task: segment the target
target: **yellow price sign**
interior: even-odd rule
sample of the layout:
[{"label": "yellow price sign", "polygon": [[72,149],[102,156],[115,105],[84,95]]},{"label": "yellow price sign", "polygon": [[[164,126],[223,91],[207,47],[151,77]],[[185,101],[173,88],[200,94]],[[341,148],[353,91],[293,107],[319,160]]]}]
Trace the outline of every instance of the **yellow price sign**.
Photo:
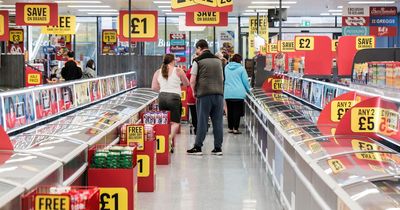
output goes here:
[{"label": "yellow price sign", "polygon": [[24,7],[23,12],[24,10],[24,22],[27,24],[49,24],[50,22],[51,17],[50,10],[50,6],[48,5],[41,5],[29,4],[25,4]]},{"label": "yellow price sign", "polygon": [[347,168],[345,166],[339,159],[330,159],[329,161],[328,159],[328,164],[333,172],[335,174],[339,173]]},{"label": "yellow price sign", "polygon": [[182,107],[181,117],[183,118],[186,117],[186,112],[187,114],[186,110],[186,107]]},{"label": "yellow price sign", "polygon": [[314,153],[320,152],[322,148],[321,149],[321,145],[317,142],[313,142],[308,145],[311,152]]},{"label": "yellow price sign", "polygon": [[356,39],[356,49],[359,50],[366,49],[375,48],[375,37],[373,36],[357,36]]},{"label": "yellow price sign", "polygon": [[194,15],[194,23],[197,24],[219,24],[220,22],[220,13],[218,12],[195,12]]},{"label": "yellow price sign", "polygon": [[102,39],[104,43],[116,43],[117,41],[117,31],[115,30],[103,30],[102,35]]},{"label": "yellow price sign", "polygon": [[278,45],[276,44],[269,44],[269,49],[270,53],[277,53],[278,51]]},{"label": "yellow price sign", "polygon": [[356,133],[373,133],[378,131],[379,108],[353,108],[351,111],[351,130]]},{"label": "yellow price sign", "polygon": [[181,91],[181,101],[186,101],[187,91]]},{"label": "yellow price sign", "polygon": [[42,75],[38,74],[28,74],[28,84],[35,85],[39,85],[40,83],[40,76]]},{"label": "yellow price sign", "polygon": [[134,12],[131,14],[131,18],[129,21],[129,14],[127,13],[123,14],[122,19],[123,35],[125,38],[129,38],[129,33],[133,39],[150,39],[157,38],[157,33],[158,17],[156,12],[152,13],[153,12],[148,12],[148,14]]},{"label": "yellow price sign", "polygon": [[150,176],[150,157],[147,155],[137,155],[137,157],[138,177],[146,177]]},{"label": "yellow price sign", "polygon": [[100,199],[99,204],[100,210],[117,210],[128,209],[128,190],[125,188],[100,188]]},{"label": "yellow price sign", "polygon": [[35,198],[35,210],[70,210],[70,197],[65,195],[37,195]]},{"label": "yellow price sign", "polygon": [[75,34],[76,28],[76,16],[69,15],[65,15],[63,16],[59,16],[58,19],[58,25],[56,26],[43,26],[42,29],[42,33],[45,34],[57,34],[61,35],[70,34]]},{"label": "yellow price sign", "polygon": [[283,79],[273,79],[272,82],[272,90],[282,90],[283,84]]},{"label": "yellow price sign", "polygon": [[282,102],[286,100],[286,98],[284,94],[280,94],[272,93],[272,97],[274,101],[278,101]]},{"label": "yellow price sign", "polygon": [[295,52],[295,42],[293,41],[279,41],[279,47],[281,52]]},{"label": "yellow price sign", "polygon": [[0,36],[4,36],[5,32],[5,28],[6,26],[5,19],[4,15],[0,14]]},{"label": "yellow price sign", "polygon": [[142,125],[130,125],[132,126],[127,126],[126,131],[127,129],[127,142],[129,146],[132,143],[138,143],[139,145],[138,151],[139,150],[143,150],[144,148],[144,126]]},{"label": "yellow price sign", "polygon": [[178,9],[186,7],[193,6],[197,5],[197,2],[194,0],[171,0],[171,5],[172,9]]},{"label": "yellow price sign", "polygon": [[166,143],[165,138],[165,136],[161,135],[156,135],[156,141],[157,145],[156,150],[157,153],[165,153],[166,149],[165,148]]},{"label": "yellow price sign", "polygon": [[338,40],[332,40],[332,44],[331,47],[333,52],[336,52],[337,50],[338,44]]},{"label": "yellow price sign", "polygon": [[[362,141],[355,139],[354,138],[351,142],[352,147],[354,151],[374,151],[379,150],[379,149],[378,145],[368,142]],[[359,159],[368,160],[380,161],[382,160],[379,154],[380,153],[376,153],[371,152],[367,153],[356,153],[356,157]]]},{"label": "yellow price sign", "polygon": [[332,101],[331,108],[331,121],[335,122],[339,122],[343,117],[348,110],[349,110],[354,106],[356,102],[351,100],[339,100],[335,101]]},{"label": "yellow price sign", "polygon": [[314,50],[314,44],[315,42],[314,37],[306,37],[300,36],[295,38],[295,44],[296,50],[305,51],[310,51]]},{"label": "yellow price sign", "polygon": [[20,30],[10,30],[9,33],[10,37],[9,35],[9,41],[12,42],[16,43],[23,42],[24,38],[24,33],[22,29]]},{"label": "yellow price sign", "polygon": [[216,0],[194,0],[194,2],[196,2],[198,4],[207,6],[212,7],[217,7],[217,5],[218,5]]}]

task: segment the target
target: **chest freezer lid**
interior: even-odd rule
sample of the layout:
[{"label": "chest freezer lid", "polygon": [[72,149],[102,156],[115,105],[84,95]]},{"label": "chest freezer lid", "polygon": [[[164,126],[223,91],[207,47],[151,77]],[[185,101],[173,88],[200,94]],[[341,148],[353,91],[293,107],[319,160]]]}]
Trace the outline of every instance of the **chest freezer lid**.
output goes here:
[{"label": "chest freezer lid", "polygon": [[58,161],[53,160],[36,155],[16,152],[10,151],[0,151],[0,181],[11,183],[17,186],[21,186],[30,189],[40,183],[55,171],[61,169],[62,163]]},{"label": "chest freezer lid", "polygon": [[378,210],[399,209],[400,207],[400,182],[398,177],[388,177],[383,179],[369,182],[363,182],[355,184],[350,186],[346,186],[344,189],[354,202],[358,203],[363,209],[374,209]]},{"label": "chest freezer lid", "polygon": [[354,152],[346,154],[334,155],[321,159],[319,159],[316,163],[324,172],[337,182],[340,186],[344,186],[353,184],[359,182],[367,181],[379,177],[400,174],[400,157],[398,154],[387,152],[378,152],[365,151],[361,152]]},{"label": "chest freezer lid", "polygon": [[14,186],[9,184],[0,182],[0,209],[4,207],[3,206],[8,204],[11,201],[16,198],[17,198],[24,193],[24,189],[21,187]]}]

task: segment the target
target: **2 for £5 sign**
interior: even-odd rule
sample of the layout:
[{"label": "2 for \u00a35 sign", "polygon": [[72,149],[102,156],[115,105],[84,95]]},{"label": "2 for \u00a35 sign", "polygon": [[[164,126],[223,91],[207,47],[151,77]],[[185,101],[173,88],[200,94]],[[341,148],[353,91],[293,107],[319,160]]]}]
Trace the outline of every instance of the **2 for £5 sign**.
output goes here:
[{"label": "2 for \u00a35 sign", "polygon": [[16,25],[25,25],[48,26],[56,26],[58,23],[58,3],[16,3]]},{"label": "2 for \u00a35 sign", "polygon": [[142,42],[146,41],[149,42],[153,42],[158,41],[158,11],[132,11],[130,20],[128,11],[120,11],[119,18],[119,27],[120,37],[122,41],[127,41],[130,35],[133,42]]}]

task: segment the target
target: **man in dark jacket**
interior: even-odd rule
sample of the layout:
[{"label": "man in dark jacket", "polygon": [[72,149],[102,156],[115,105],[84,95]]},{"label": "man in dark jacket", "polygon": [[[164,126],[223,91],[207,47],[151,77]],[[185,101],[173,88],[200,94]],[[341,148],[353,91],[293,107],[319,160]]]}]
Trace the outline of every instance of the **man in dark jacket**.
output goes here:
[{"label": "man in dark jacket", "polygon": [[66,62],[64,67],[62,68],[61,75],[64,79],[66,81],[74,80],[83,78],[82,77],[82,69],[79,67],[77,65],[74,59],[74,52],[71,52],[71,51],[67,53],[68,59],[68,61]]},{"label": "man in dark jacket", "polygon": [[193,149],[187,150],[187,154],[202,155],[201,146],[202,148],[207,131],[209,117],[210,117],[213,125],[214,143],[214,149],[211,153],[214,155],[222,155],[223,129],[223,68],[222,63],[220,59],[210,52],[207,41],[203,40],[199,40],[196,44],[196,54],[199,55],[195,60],[192,67],[190,83],[193,91],[193,95],[198,98],[196,103],[197,111],[197,132],[196,139]]}]

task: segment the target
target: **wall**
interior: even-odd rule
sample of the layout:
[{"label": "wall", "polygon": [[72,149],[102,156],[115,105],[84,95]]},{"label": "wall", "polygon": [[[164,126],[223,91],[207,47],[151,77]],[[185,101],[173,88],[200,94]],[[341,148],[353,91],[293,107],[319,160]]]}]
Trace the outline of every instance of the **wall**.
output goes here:
[{"label": "wall", "polygon": [[0,82],[0,86],[2,87],[15,88],[20,88],[24,87],[25,83],[24,72],[24,56],[22,55],[1,55]]}]

